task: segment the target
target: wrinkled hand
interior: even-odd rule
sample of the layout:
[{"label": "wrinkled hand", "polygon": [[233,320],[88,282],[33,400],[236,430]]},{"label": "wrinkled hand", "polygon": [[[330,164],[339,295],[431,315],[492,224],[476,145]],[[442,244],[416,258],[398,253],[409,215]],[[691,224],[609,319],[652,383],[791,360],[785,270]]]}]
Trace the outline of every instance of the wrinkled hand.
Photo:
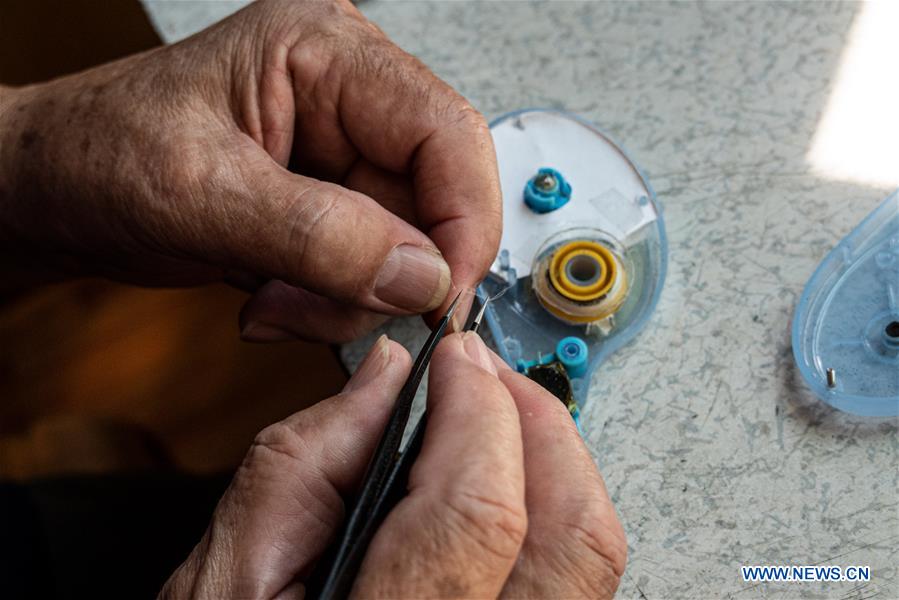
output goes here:
[{"label": "wrinkled hand", "polygon": [[[624,567],[626,548],[623,533],[601,479],[565,407],[540,386],[508,368],[491,353],[475,333],[448,335],[434,352],[429,379],[429,418],[423,447],[410,476],[409,493],[388,516],[370,545],[354,588],[354,596],[405,598],[458,597],[612,597]],[[343,501],[358,485],[396,396],[410,370],[410,357],[399,345],[381,337],[343,392],[261,432],[221,501],[202,540],[165,586],[161,597],[182,598],[298,598],[304,596],[304,582],[343,518]]]},{"label": "wrinkled hand", "polygon": [[409,314],[447,308],[451,287],[469,287],[480,280],[496,253],[501,225],[501,205],[492,140],[481,115],[421,63],[395,46],[348,2],[288,2],[263,0],[185,41],[44,84],[0,92],[0,259],[23,274],[50,265],[55,273],[100,274],[143,284],[186,285],[223,280],[257,292],[242,311],[241,324],[245,339],[270,341],[296,337],[333,341],[349,340],[375,325],[383,314]]}]

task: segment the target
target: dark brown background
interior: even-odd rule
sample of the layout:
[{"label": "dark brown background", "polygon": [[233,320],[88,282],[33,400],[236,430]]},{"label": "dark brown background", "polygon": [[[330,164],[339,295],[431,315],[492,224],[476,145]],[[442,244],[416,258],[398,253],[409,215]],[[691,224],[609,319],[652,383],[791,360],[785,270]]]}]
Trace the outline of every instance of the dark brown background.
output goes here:
[{"label": "dark brown background", "polygon": [[[207,473],[230,469],[239,462],[257,430],[339,390],[346,377],[330,347],[299,343],[267,346],[242,343],[238,338],[237,313],[247,295],[220,285],[188,290],[148,290],[96,280],[83,280],[26,290],[0,298],[0,478],[20,480],[69,473],[104,473],[173,466],[190,472]],[[0,83],[19,84],[42,81],[161,44],[138,2],[131,0],[4,0],[0,9]]]}]

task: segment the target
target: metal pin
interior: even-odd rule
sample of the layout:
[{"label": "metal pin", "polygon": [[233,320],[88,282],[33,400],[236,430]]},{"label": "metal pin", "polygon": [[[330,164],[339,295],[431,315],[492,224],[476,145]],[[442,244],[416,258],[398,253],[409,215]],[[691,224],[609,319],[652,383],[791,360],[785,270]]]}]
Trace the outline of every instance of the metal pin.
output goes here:
[{"label": "metal pin", "polygon": [[831,368],[826,368],[826,376],[827,386],[830,388],[836,388],[836,373],[835,369]]},{"label": "metal pin", "polygon": [[482,304],[478,312],[469,327],[469,331],[477,332],[480,326],[482,320],[485,314],[487,306],[491,299],[489,297],[482,300]]},{"label": "metal pin", "polygon": [[549,173],[541,173],[535,178],[534,182],[536,187],[541,190],[546,191],[552,190],[557,184],[555,177]]},{"label": "metal pin", "polygon": [[443,318],[447,320],[447,323],[451,319],[455,311],[464,290],[459,292],[448,308],[446,313]]}]

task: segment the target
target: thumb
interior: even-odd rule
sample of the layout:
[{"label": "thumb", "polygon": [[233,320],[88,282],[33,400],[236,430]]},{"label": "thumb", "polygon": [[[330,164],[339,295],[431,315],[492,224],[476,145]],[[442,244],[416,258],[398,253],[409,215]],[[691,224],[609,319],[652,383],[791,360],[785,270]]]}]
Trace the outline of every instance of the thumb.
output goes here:
[{"label": "thumb", "polygon": [[359,597],[410,598],[462,597],[471,598],[497,597],[516,562],[527,530],[522,439],[518,412],[511,394],[499,379],[486,346],[475,332],[446,336],[436,349],[430,366],[428,389],[428,420],[422,450],[410,473],[409,494],[392,510],[370,544],[353,590]]},{"label": "thumb", "polygon": [[248,229],[245,224],[237,234],[226,242],[249,270],[353,306],[388,314],[421,313],[438,307],[447,295],[451,284],[450,269],[435,245],[425,234],[381,206],[370,197],[334,184],[294,174],[268,159],[252,176],[253,182],[248,187],[256,213],[251,218],[257,225]]}]

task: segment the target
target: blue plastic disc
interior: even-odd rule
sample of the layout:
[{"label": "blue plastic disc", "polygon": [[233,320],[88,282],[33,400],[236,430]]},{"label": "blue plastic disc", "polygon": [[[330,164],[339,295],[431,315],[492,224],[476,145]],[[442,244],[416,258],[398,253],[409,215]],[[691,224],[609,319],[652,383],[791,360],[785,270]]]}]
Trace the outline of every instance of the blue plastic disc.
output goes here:
[{"label": "blue plastic disc", "polygon": [[838,409],[865,416],[899,416],[899,191],[887,199],[843,240],[823,261],[807,284],[795,314],[792,335],[794,357],[806,382],[821,399]]}]

